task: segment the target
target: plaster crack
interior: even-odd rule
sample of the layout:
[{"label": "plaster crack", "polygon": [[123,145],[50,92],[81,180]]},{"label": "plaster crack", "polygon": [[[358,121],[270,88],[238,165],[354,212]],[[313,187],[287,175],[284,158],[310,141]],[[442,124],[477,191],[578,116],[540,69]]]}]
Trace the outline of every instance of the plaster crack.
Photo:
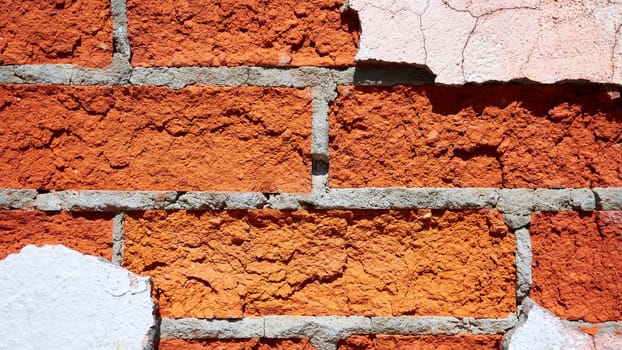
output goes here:
[{"label": "plaster crack", "polygon": [[611,68],[612,66],[611,73],[611,79],[613,80],[615,77],[615,75],[617,67],[615,57],[616,52],[618,45],[619,37],[622,31],[622,24],[620,24],[616,30],[614,36],[614,44],[612,48],[611,59]]},{"label": "plaster crack", "polygon": [[466,82],[466,76],[464,68],[465,56],[465,51],[476,29],[479,22],[480,17],[476,17],[475,16],[476,20],[467,38],[461,51],[461,62],[460,67],[463,79],[463,82]]},{"label": "plaster crack", "polygon": [[429,0],[426,0],[426,4],[423,11],[419,16],[419,29],[421,33],[422,37],[422,42],[424,53],[424,64],[427,65],[428,63],[428,54],[426,45],[426,37],[423,26],[423,18],[429,7]]}]

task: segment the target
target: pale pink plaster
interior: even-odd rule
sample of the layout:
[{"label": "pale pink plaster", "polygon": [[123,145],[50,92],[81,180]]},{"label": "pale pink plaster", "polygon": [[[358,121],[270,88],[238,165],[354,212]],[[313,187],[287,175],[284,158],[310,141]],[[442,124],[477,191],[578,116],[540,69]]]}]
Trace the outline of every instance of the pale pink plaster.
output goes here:
[{"label": "pale pink plaster", "polygon": [[594,82],[622,84],[622,0],[566,0],[562,1],[546,0],[350,0],[348,5],[359,13],[362,28],[360,48],[356,58],[360,61],[380,61],[426,65],[436,76],[436,82],[446,84],[460,84],[468,82],[505,81],[524,79],[545,83],[552,83],[568,80],[586,80]]},{"label": "pale pink plaster", "polygon": [[603,333],[597,334],[594,338],[594,343],[597,350],[618,350],[622,349],[622,334]]}]

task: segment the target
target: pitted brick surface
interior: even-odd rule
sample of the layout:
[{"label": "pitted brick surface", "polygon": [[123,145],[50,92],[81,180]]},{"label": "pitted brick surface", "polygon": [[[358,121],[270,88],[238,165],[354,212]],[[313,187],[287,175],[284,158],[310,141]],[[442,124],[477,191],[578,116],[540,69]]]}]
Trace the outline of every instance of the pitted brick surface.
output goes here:
[{"label": "pitted brick surface", "polygon": [[244,316],[277,314],[288,315],[444,315],[486,317],[504,317],[515,308],[514,237],[503,223],[501,216],[497,211],[295,211],[258,210],[252,211],[165,212],[161,211],[135,212],[127,215],[124,265],[134,272],[152,275],[162,317],[235,318]]},{"label": "pitted brick surface", "polygon": [[356,335],[350,337],[339,344],[338,350],[373,350],[396,349],[439,350],[469,349],[476,350],[493,350],[500,349],[502,336],[498,335],[455,335],[449,336],[445,335],[431,336],[382,335]]},{"label": "pitted brick surface", "polygon": [[622,269],[622,211],[603,212],[581,213],[576,212],[538,213],[532,216],[530,231],[533,249],[533,286],[531,290],[531,298],[563,319],[599,322],[614,320],[622,320]]},{"label": "pitted brick surface", "polygon": [[46,213],[38,211],[6,210],[0,210],[0,259],[4,259],[7,255],[19,252],[23,247],[29,244],[40,246],[48,244],[61,244],[86,254],[95,255],[110,259],[112,254],[112,214],[104,213],[70,213],[66,212],[54,213]]},{"label": "pitted brick surface", "polygon": [[3,120],[0,130],[0,143],[8,146],[0,149],[0,186],[10,188],[65,189],[166,190],[200,190],[278,192],[310,192],[310,155],[311,111],[308,90],[248,87],[238,88],[197,87],[175,90],[159,87],[105,87],[29,86],[0,86],[0,110]]},{"label": "pitted brick surface", "polygon": [[75,64],[87,67],[103,67],[111,64],[113,51],[112,28],[110,1],[98,0],[36,0],[32,1],[0,1],[0,64],[33,64],[52,63]]},{"label": "pitted brick surface", "polygon": [[618,99],[611,100],[607,90],[601,87],[560,85],[556,86],[486,86],[446,87],[437,86],[417,87],[341,87],[339,96],[332,106],[330,114],[330,185],[334,187],[465,187],[544,188],[622,186],[622,108]]},{"label": "pitted brick surface", "polygon": [[141,0],[128,0],[129,37],[132,47],[132,64],[140,66],[192,66],[281,65],[301,66],[305,65],[334,66],[352,65],[358,40],[358,19],[340,10],[343,5],[342,0],[315,0],[307,1],[285,0],[227,0],[223,1],[189,0],[178,1],[162,0],[146,2]]},{"label": "pitted brick surface", "polygon": [[159,350],[229,350],[314,350],[315,348],[305,339],[265,339],[254,338],[250,339],[217,339],[195,340],[173,339],[162,339],[159,344]]}]

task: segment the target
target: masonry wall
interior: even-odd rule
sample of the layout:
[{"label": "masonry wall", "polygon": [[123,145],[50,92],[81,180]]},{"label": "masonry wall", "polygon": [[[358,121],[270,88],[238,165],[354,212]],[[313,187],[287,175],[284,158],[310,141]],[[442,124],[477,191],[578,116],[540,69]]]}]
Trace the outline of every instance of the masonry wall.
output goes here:
[{"label": "masonry wall", "polygon": [[355,11],[344,10],[342,1],[103,1],[63,0],[0,4],[0,50],[0,260],[28,245],[62,244],[86,254],[99,256],[153,279],[153,297],[159,305],[159,349],[498,349],[506,345],[524,313],[523,302],[530,299],[575,328],[614,335],[622,330],[622,108],[619,86],[588,83],[532,84],[504,83],[450,86],[434,85],[434,76],[423,66],[354,62],[361,28]]}]

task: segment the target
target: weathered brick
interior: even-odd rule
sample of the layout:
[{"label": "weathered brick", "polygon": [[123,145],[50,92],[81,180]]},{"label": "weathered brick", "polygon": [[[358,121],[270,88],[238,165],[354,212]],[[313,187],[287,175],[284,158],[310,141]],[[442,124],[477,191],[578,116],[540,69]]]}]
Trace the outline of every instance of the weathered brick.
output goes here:
[{"label": "weathered brick", "polygon": [[247,87],[243,88],[197,87],[176,90],[160,87],[106,87],[30,86],[0,86],[0,110],[3,120],[0,130],[0,144],[5,145],[0,151],[0,187],[50,189],[179,190],[255,191],[266,192],[310,192],[310,142],[311,116],[309,96],[307,90]]},{"label": "weathered brick", "polygon": [[60,63],[74,64],[89,67],[104,67],[111,63],[113,48],[110,1],[98,0],[35,0],[33,1],[4,1],[0,2],[0,64],[27,64]]},{"label": "weathered brick", "polygon": [[303,315],[446,315],[484,317],[505,317],[515,309],[514,236],[507,230],[498,211],[293,211],[254,210],[250,211],[167,212],[163,211],[133,212],[126,217],[124,266],[135,272],[152,275],[162,317],[225,318],[274,314]]},{"label": "weathered brick", "polygon": [[530,296],[542,306],[550,310],[563,319],[597,322],[612,320],[622,320],[622,228],[622,211],[584,213],[574,212],[540,213],[533,214],[530,227],[533,253],[533,285]]},{"label": "weathered brick", "polygon": [[7,210],[0,210],[0,259],[4,259],[7,255],[19,252],[25,246],[29,244],[40,246],[51,244],[61,244],[86,254],[100,256],[110,260],[112,253],[112,215],[105,213],[71,213],[67,212],[49,213],[37,211]]},{"label": "weathered brick", "polygon": [[554,188],[573,187],[622,186],[622,107],[617,100],[611,100],[606,89],[596,86],[558,85],[554,86],[378,87],[340,87],[339,96],[331,108],[330,182],[333,187],[390,187],[395,186],[422,187],[501,187]]},{"label": "weathered brick", "polygon": [[265,339],[253,338],[251,339],[213,339],[195,340],[173,339],[162,339],[159,344],[159,350],[235,350],[245,350],[314,350],[315,348],[305,339]]},{"label": "weathered brick", "polygon": [[128,0],[128,32],[132,48],[132,64],[139,66],[192,66],[197,65],[220,66],[251,65],[286,65],[299,66],[306,65],[335,66],[352,65],[358,41],[358,19],[349,14],[341,12],[343,0],[313,0],[307,1],[285,0],[270,0],[180,1],[160,0],[147,2],[139,0]]},{"label": "weathered brick", "polygon": [[338,350],[375,350],[394,349],[398,350],[405,349],[430,350],[456,350],[460,349],[485,350],[496,350],[501,348],[502,335],[470,335],[440,335],[436,336],[418,335],[409,336],[401,335],[358,335],[352,336],[341,342],[338,347]]}]

